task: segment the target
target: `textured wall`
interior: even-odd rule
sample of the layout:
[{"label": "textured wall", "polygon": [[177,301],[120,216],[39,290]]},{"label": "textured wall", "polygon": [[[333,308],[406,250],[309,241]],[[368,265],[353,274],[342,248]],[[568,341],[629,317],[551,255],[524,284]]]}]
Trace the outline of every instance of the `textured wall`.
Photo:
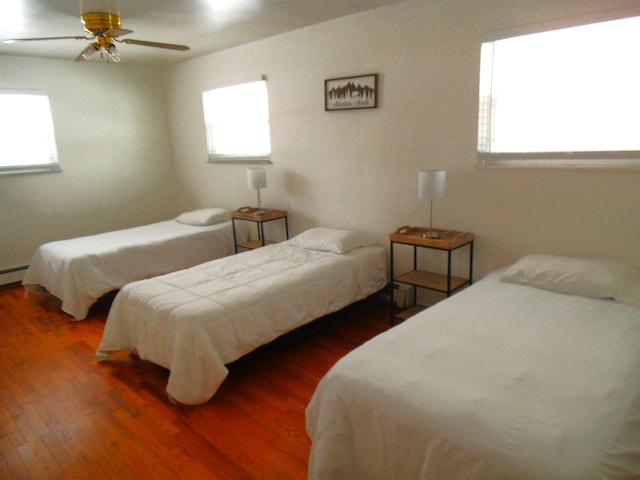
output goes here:
[{"label": "textured wall", "polygon": [[0,176],[0,270],[28,264],[37,246],[44,242],[121,228],[162,219],[176,212],[166,109],[164,79],[159,69],[29,58],[0,56],[0,88],[33,89],[47,92],[50,100],[62,173],[11,175]]},{"label": "textured wall", "polygon": [[[261,192],[264,205],[289,210],[292,234],[317,225],[355,228],[373,232],[385,246],[390,232],[400,225],[425,225],[428,220],[428,204],[417,200],[417,173],[420,168],[447,168],[447,196],[434,204],[434,226],[476,232],[476,277],[531,251],[617,258],[640,265],[640,213],[640,171],[611,171],[478,168],[476,156],[477,100],[480,37],[487,32],[588,13],[635,2],[615,0],[484,0],[408,0],[402,3],[309,27],[163,69],[0,56],[0,88],[33,88],[50,92],[63,173],[0,177],[0,270],[26,264],[37,246],[42,242],[160,220],[187,209],[203,206],[236,207],[255,203],[255,193],[247,188],[244,165],[208,165],[200,92],[217,83],[268,75],[274,165],[268,166],[268,187]],[[324,79],[368,73],[379,73],[380,105],[376,110],[324,112],[323,91]]]},{"label": "textured wall", "polygon": [[[255,193],[247,189],[243,165],[208,165],[200,96],[203,89],[215,83],[265,74],[268,80],[274,165],[268,167],[268,188],[262,192],[263,204],[290,210],[290,223],[294,234],[315,225],[356,228],[374,232],[386,246],[389,232],[402,225],[425,225],[428,221],[428,204],[417,200],[417,173],[420,168],[444,168],[448,170],[446,197],[434,205],[434,226],[476,232],[476,270],[478,277],[531,251],[617,258],[640,265],[640,212],[640,171],[548,170],[478,168],[476,154],[478,72],[481,35],[487,32],[598,11],[623,2],[599,1],[483,1],[415,0],[332,21],[184,63],[172,68],[169,86],[171,131],[181,206],[212,204],[234,207],[255,202]],[[380,76],[380,108],[373,110],[324,112],[323,79],[378,72]]]}]

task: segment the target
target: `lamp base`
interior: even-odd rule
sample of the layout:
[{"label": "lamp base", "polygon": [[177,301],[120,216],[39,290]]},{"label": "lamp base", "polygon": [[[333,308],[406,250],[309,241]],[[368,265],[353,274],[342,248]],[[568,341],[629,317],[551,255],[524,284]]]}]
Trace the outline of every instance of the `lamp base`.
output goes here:
[{"label": "lamp base", "polygon": [[267,214],[268,212],[267,210],[261,209],[259,208],[252,213],[255,215],[262,216]]},{"label": "lamp base", "polygon": [[441,234],[430,230],[429,232],[426,232],[422,234],[422,238],[438,239],[441,238]]}]

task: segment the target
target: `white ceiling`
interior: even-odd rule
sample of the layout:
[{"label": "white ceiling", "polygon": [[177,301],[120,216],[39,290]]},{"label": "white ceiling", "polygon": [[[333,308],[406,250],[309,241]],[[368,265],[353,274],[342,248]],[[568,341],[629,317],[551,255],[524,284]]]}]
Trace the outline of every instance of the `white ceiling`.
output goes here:
[{"label": "white ceiling", "polygon": [[[122,17],[122,28],[132,30],[125,38],[188,45],[191,50],[183,52],[133,45],[116,44],[123,63],[142,63],[171,64],[325,21],[390,4],[397,3],[403,0],[118,0],[74,0],[0,0],[0,39],[87,35],[80,20],[80,12],[117,9]],[[7,43],[0,42],[0,54],[43,57],[73,60],[90,41],[86,40],[67,39],[59,40]]]}]

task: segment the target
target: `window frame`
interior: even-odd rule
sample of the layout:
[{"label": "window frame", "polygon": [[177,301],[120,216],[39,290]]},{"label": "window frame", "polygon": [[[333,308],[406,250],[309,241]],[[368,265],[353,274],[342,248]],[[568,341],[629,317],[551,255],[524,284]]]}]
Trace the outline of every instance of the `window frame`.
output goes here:
[{"label": "window frame", "polygon": [[[271,155],[272,155],[271,142],[270,115],[267,81],[265,74],[260,76],[252,77],[213,85],[206,88],[202,91],[202,100],[206,137],[207,152],[208,158],[207,162],[215,164],[272,164]],[[208,93],[214,90],[254,83],[263,82],[266,94],[265,98],[267,113],[267,117],[266,121],[267,127],[267,133],[269,140],[269,153],[265,154],[237,153],[217,153],[213,151],[214,145],[214,135],[211,124],[207,122],[207,114],[204,96]]]},{"label": "window frame", "polygon": [[[560,151],[526,152],[493,152],[486,148],[491,141],[491,134],[492,122],[485,120],[493,114],[491,107],[492,97],[482,96],[487,90],[487,79],[480,63],[480,80],[478,102],[478,116],[477,158],[480,167],[513,167],[517,168],[540,167],[563,168],[621,168],[636,169],[640,168],[640,150]],[[613,10],[537,24],[524,26],[485,34],[481,39],[481,63],[484,46],[488,43],[524,35],[547,32],[560,29],[583,26],[604,22],[640,16],[640,8],[631,6],[626,8]]]},{"label": "window frame", "polygon": [[50,144],[50,154],[49,161],[40,163],[4,165],[0,164],[0,176],[5,175],[36,173],[55,173],[62,172],[59,162],[59,156],[57,152],[57,146],[53,116],[51,105],[47,92],[39,90],[0,88],[0,95],[15,95],[36,96],[45,97],[47,102],[51,130],[46,134],[49,138],[47,139]]}]

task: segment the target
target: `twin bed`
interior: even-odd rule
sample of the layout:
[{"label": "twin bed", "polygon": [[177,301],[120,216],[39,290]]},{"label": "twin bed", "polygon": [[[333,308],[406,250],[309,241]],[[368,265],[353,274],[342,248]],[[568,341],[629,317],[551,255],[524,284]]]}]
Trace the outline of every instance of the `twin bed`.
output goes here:
[{"label": "twin bed", "polygon": [[[41,292],[45,290],[62,300],[62,310],[78,320],[85,319],[91,306],[104,294],[118,289],[130,282],[182,269],[235,253],[230,211],[218,208],[210,208],[185,212],[174,219],[137,227],[42,244],[36,251],[22,281],[28,292]],[[240,242],[248,239],[249,231],[246,225],[238,225],[235,230]]]},{"label": "twin bed", "polygon": [[494,272],[469,288],[428,309],[366,343],[339,361],[320,382],[307,410],[307,429],[312,442],[309,469],[309,479],[508,479],[640,479],[640,270],[614,262],[531,255],[500,271]]},{"label": "twin bed", "polygon": [[205,403],[212,397],[228,373],[226,365],[255,349],[294,329],[364,298],[382,289],[388,283],[386,253],[371,237],[358,232],[317,228],[306,231],[290,240],[205,263],[188,269],[128,284],[122,288],[112,303],[96,358],[101,361],[107,359],[112,352],[123,349],[134,351],[143,359],[149,360],[170,370],[166,391],[172,401],[193,405]]}]

